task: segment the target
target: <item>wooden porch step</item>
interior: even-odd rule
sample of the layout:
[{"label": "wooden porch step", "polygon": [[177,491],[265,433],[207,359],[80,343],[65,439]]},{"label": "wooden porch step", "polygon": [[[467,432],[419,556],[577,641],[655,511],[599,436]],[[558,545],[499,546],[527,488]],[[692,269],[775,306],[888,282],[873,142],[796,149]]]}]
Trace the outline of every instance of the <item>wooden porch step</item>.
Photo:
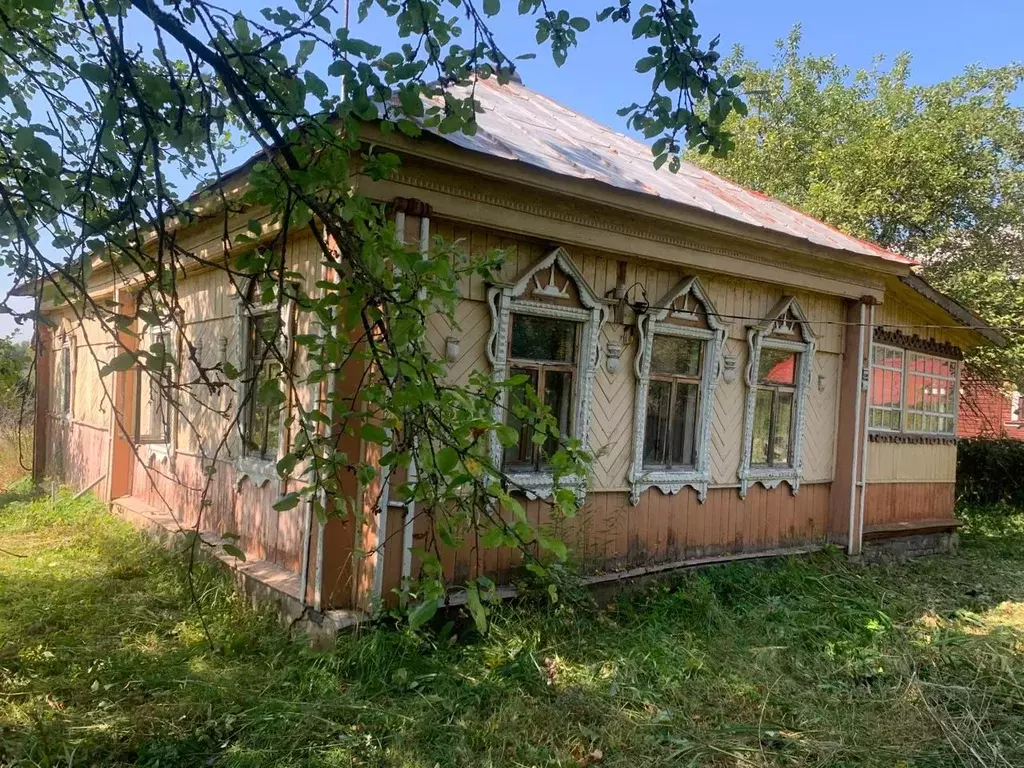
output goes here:
[{"label": "wooden porch step", "polygon": [[961,526],[961,522],[954,518],[943,518],[871,525],[865,526],[863,534],[864,541],[897,537],[901,536],[948,531],[954,531]]}]

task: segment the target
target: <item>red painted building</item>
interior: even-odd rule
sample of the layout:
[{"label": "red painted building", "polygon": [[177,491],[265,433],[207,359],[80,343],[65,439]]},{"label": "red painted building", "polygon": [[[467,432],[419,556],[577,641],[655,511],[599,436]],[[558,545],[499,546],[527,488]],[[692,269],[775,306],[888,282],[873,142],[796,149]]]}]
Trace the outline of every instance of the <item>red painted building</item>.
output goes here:
[{"label": "red painted building", "polygon": [[1014,439],[1024,440],[1024,407],[1021,392],[1008,386],[999,386],[985,382],[965,382],[961,392],[957,436],[963,438],[986,437],[1008,437]]}]

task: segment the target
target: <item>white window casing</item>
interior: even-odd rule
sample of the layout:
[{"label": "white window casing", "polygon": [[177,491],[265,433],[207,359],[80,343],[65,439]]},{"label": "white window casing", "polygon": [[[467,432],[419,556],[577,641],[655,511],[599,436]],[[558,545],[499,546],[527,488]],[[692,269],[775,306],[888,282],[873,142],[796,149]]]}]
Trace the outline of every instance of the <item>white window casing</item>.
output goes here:
[{"label": "white window casing", "polygon": [[[815,335],[794,296],[783,296],[763,320],[748,328],[748,360],[745,376],[747,388],[745,403],[742,458],[739,470],[740,496],[745,497],[751,485],[758,483],[769,489],[776,488],[783,482],[789,483],[794,495],[798,494],[803,471],[803,437],[809,388],[816,345]],[[758,390],[758,372],[762,349],[776,349],[799,354],[799,364],[794,376],[796,390],[790,463],[786,466],[759,466],[751,464],[756,394]]]},{"label": "white window casing", "polygon": [[167,390],[164,394],[165,404],[163,440],[155,439],[143,439],[141,432],[142,409],[148,406],[142,401],[143,385],[148,379],[149,388],[162,386],[157,375],[141,368],[137,373],[136,392],[136,409],[135,424],[136,444],[152,456],[168,458],[173,456],[175,424],[172,400],[173,387],[176,377],[176,366],[172,334],[167,328],[152,326],[143,331],[142,342],[147,350],[163,337],[165,348],[165,359],[169,368],[167,386]]},{"label": "white window casing", "polygon": [[[711,430],[715,400],[715,388],[722,361],[727,326],[720,318],[698,279],[689,277],[679,282],[657,305],[658,309],[643,315],[638,320],[638,353],[635,359],[636,386],[632,457],[629,479],[631,504],[638,505],[642,492],[656,487],[664,494],[678,494],[685,486],[696,490],[700,503],[705,501],[711,477]],[[700,340],[704,343],[700,375],[699,402],[695,432],[697,437],[694,466],[675,468],[644,468],[648,398],[650,383],[652,350],[656,334]],[[686,321],[699,319],[699,310],[703,310],[707,328],[673,323],[673,319]]]},{"label": "white window casing", "polygon": [[[489,287],[487,296],[492,325],[486,348],[487,357],[492,366],[494,381],[501,382],[508,377],[509,364],[508,355],[510,325],[513,314],[568,320],[580,324],[577,353],[577,375],[574,380],[572,434],[587,449],[593,391],[598,362],[601,329],[607,317],[610,304],[595,294],[564,248],[558,246],[518,277],[514,283],[493,285]],[[522,489],[529,498],[551,498],[555,484],[553,474],[543,469],[504,472],[511,487]],[[504,451],[495,434],[491,436],[491,458],[495,467],[502,467]],[[558,285],[558,271],[574,284],[581,306],[570,306],[568,284]],[[561,478],[561,485],[575,487],[580,500],[585,493],[585,478]],[[505,421],[508,392],[504,391],[494,412],[495,420]],[[540,280],[548,280],[543,287]]]},{"label": "white window casing", "polygon": [[[875,343],[872,362],[869,405],[871,417],[869,423],[871,432],[951,438],[955,436],[958,417],[960,364],[956,359],[920,352],[899,346]],[[893,386],[893,376],[899,376],[898,387]]]},{"label": "white window casing", "polygon": [[256,456],[247,452],[245,431],[248,427],[248,416],[247,411],[249,394],[247,381],[249,361],[249,325],[253,320],[263,316],[279,313],[283,334],[281,351],[283,359],[287,362],[291,355],[293,329],[291,320],[293,313],[293,300],[289,299],[281,303],[255,304],[248,306],[241,293],[236,299],[237,353],[239,376],[237,389],[238,395],[236,421],[240,446],[235,462],[236,472],[236,486],[240,487],[246,476],[257,487],[278,479],[277,462],[283,455],[287,442],[286,430],[287,408],[283,406],[279,415],[277,448],[271,457]]},{"label": "white window casing", "polygon": [[74,371],[76,352],[74,334],[65,331],[61,336],[61,345],[57,349],[59,371],[57,378],[57,406],[55,413],[66,421],[72,419],[74,383],[75,379]]}]

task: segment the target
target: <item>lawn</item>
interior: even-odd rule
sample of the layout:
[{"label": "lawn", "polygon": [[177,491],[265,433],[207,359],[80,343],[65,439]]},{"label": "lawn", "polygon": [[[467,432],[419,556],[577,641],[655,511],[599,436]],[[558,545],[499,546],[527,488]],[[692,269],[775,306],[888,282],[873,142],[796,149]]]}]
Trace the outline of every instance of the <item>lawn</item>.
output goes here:
[{"label": "lawn", "polygon": [[1021,766],[1024,758],[1024,524],[1011,517],[1000,531],[975,523],[959,554],[888,568],[849,566],[838,553],[762,564],[740,564],[688,574],[600,610],[582,602],[502,607],[485,638],[463,623],[427,637],[379,627],[344,637],[333,652],[313,652],[234,596],[222,574],[201,569],[196,582],[213,648],[190,601],[181,558],[153,546],[94,502],[31,497],[28,486],[13,486],[0,503],[0,764],[35,766],[583,766]]}]

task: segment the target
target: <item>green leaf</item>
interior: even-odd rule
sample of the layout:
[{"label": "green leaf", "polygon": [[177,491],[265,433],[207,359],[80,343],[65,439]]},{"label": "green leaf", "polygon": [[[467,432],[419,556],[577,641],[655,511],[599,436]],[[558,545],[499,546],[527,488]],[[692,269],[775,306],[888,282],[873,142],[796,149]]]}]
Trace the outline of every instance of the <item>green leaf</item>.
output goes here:
[{"label": "green leaf", "polygon": [[118,355],[108,362],[104,367],[101,376],[111,372],[123,372],[132,368],[136,363],[138,358],[136,353],[127,351]]},{"label": "green leaf", "polygon": [[488,625],[488,612],[481,600],[478,587],[476,583],[470,583],[466,588],[467,607],[472,617],[478,631],[482,634],[486,633]]},{"label": "green leaf", "polygon": [[488,16],[496,16],[500,11],[500,0],[483,0],[483,7],[484,13]]},{"label": "green leaf", "polygon": [[250,34],[248,24],[246,19],[241,13],[234,15],[233,24],[233,28],[236,35],[239,40],[248,41],[250,38]]},{"label": "green leaf", "polygon": [[244,551],[234,544],[228,543],[223,543],[222,548],[224,552],[242,561],[246,561],[246,555]]},{"label": "green leaf", "polygon": [[296,454],[288,453],[277,462],[277,471],[282,476],[287,476],[292,472],[297,464],[298,459]]},{"label": "green leaf", "polygon": [[360,425],[360,436],[369,442],[382,445],[389,443],[390,439],[386,430],[378,425],[367,423]]},{"label": "green leaf", "polygon": [[414,630],[418,629],[432,619],[437,612],[438,608],[438,599],[428,598],[410,611],[408,619],[410,628]]},{"label": "green leaf", "polygon": [[83,78],[95,84],[105,84],[109,82],[110,76],[109,70],[105,67],[86,61],[80,67],[80,73]]},{"label": "green leaf", "polygon": [[436,462],[438,470],[444,474],[449,474],[455,469],[459,462],[459,453],[453,448],[447,445],[437,453]]},{"label": "green leaf", "polygon": [[272,505],[274,510],[279,511],[285,511],[293,509],[298,505],[300,498],[298,492],[292,492],[283,496]]},{"label": "green leaf", "polygon": [[315,40],[307,39],[300,40],[298,52],[295,62],[295,67],[298,68],[303,66],[313,52],[316,44]]}]

